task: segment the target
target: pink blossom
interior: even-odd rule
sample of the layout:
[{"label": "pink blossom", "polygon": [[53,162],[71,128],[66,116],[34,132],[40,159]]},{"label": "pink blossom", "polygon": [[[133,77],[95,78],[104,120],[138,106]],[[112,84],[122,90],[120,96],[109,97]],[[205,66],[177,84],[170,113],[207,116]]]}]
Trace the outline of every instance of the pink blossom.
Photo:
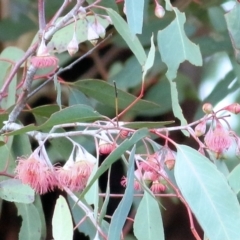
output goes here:
[{"label": "pink blossom", "polygon": [[216,158],[220,158],[223,152],[228,149],[231,145],[232,141],[228,131],[223,127],[219,121],[218,121],[214,130],[211,129],[213,128],[210,128],[205,137],[205,143],[208,148],[216,154]]},{"label": "pink blossom", "polygon": [[160,167],[157,159],[157,155],[155,154],[151,154],[153,155],[149,155],[146,161],[140,163],[140,165],[144,171],[156,171],[160,170]]},{"label": "pink blossom", "polygon": [[37,193],[42,194],[43,194],[49,191],[52,191],[56,185],[56,179],[54,175],[54,173],[45,162],[44,160],[40,159],[40,157],[35,153],[33,153],[29,158],[25,159],[26,158],[21,158],[18,160],[18,164],[15,171],[16,171],[16,178],[21,179],[22,183],[30,185]]},{"label": "pink blossom", "polygon": [[163,192],[166,190],[166,186],[158,181],[154,181],[152,184],[151,188],[150,188],[153,193],[155,194]]},{"label": "pink blossom", "polygon": [[84,160],[79,161],[75,162],[72,164],[66,165],[66,167],[61,167],[56,170],[57,177],[59,184],[59,188],[67,187],[68,188],[73,191],[80,191],[84,189],[86,185],[93,168],[93,164],[88,161]]}]

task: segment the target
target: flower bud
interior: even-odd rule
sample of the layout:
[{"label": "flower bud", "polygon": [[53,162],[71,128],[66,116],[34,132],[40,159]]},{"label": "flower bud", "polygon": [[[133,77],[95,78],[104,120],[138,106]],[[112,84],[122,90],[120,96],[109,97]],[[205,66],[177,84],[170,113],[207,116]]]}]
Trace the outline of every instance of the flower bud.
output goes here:
[{"label": "flower bud", "polygon": [[200,122],[197,126],[196,124],[195,131],[195,135],[198,137],[203,136],[201,135],[205,134],[206,130],[206,123],[207,122],[204,121]]},{"label": "flower bud", "polygon": [[129,134],[129,131],[127,130],[121,130],[120,133],[120,137],[123,139],[127,138]]},{"label": "flower bud", "polygon": [[232,104],[227,106],[223,108],[225,110],[230,112],[234,114],[238,114],[240,111],[240,104],[236,103],[234,103]]},{"label": "flower bud", "polygon": [[213,109],[213,108],[212,104],[208,103],[204,103],[206,104],[203,104],[202,109],[204,113],[208,114],[212,113]]},{"label": "flower bud", "polygon": [[156,0],[155,2],[156,4],[154,14],[155,12],[155,16],[159,18],[163,18],[165,14],[165,11],[163,7],[158,3],[157,2]]},{"label": "flower bud", "polygon": [[169,149],[167,153],[165,158],[164,163],[169,170],[172,170],[174,168],[175,162],[175,157],[171,150]]},{"label": "flower bud", "polygon": [[71,40],[67,46],[67,49],[70,56],[72,56],[77,52],[79,48],[77,39],[76,34],[75,32],[74,32],[72,40]]}]

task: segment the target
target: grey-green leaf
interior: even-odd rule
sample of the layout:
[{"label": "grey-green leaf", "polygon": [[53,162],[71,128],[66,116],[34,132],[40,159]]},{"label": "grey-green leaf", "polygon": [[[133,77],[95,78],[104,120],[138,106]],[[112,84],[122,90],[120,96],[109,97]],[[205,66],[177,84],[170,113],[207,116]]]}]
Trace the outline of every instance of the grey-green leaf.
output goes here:
[{"label": "grey-green leaf", "polygon": [[208,159],[197,151],[185,145],[177,145],[177,150],[176,163],[174,171],[177,184],[180,190],[207,236],[212,240],[217,240],[221,239],[228,240],[239,239],[240,219],[240,207],[236,196],[229,186],[226,179]]},{"label": "grey-green leaf", "polygon": [[158,32],[158,46],[163,62],[165,62],[168,68],[166,75],[169,79],[173,80],[177,74],[177,70],[180,64],[186,60],[193,64],[197,66],[202,66],[202,58],[201,53],[199,47],[190,41],[187,37],[184,30],[184,24],[186,20],[185,13],[181,13],[177,8],[173,7],[174,12],[175,10],[176,18],[166,28]]},{"label": "grey-green leaf", "polygon": [[157,202],[146,190],[142,199],[138,207],[133,227],[134,227],[134,234],[138,240],[154,240],[152,239],[165,240],[164,235],[163,224],[161,214],[158,203]]}]

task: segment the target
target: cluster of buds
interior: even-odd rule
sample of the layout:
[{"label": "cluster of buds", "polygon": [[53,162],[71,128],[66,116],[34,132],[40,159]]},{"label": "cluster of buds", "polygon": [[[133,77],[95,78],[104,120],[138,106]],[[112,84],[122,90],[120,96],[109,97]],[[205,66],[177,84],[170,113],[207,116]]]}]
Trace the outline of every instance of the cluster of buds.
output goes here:
[{"label": "cluster of buds", "polygon": [[22,181],[22,183],[27,184],[33,188],[37,192],[35,193],[44,194],[57,188],[61,189],[61,190],[65,187],[69,188],[72,191],[82,191],[85,187],[96,162],[96,158],[86,151],[85,149],[78,145],[75,145],[73,150],[69,158],[63,167],[54,167],[50,166],[47,163],[46,159],[35,150],[28,158],[21,158],[18,160],[18,164],[16,168],[16,178]]},{"label": "cluster of buds", "polygon": [[[135,172],[134,188],[137,192],[143,190],[141,186],[145,185],[150,188],[151,191],[155,194],[157,194],[165,191],[167,187],[164,178],[166,178],[167,174],[165,170],[165,167],[171,170],[174,167],[175,163],[175,157],[172,151],[167,147],[162,147],[159,151],[153,154],[149,155],[145,161],[141,161],[139,164],[138,168]],[[127,183],[127,178],[124,176],[121,181],[121,185],[125,187],[126,187]]]}]

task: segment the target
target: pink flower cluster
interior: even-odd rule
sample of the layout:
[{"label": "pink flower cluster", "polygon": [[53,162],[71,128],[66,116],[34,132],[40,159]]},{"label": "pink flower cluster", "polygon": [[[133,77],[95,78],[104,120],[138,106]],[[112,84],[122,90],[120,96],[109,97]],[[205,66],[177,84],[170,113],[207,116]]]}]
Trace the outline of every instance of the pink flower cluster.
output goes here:
[{"label": "pink flower cluster", "polygon": [[[166,170],[165,172],[164,166],[169,169],[173,169],[175,162],[175,157],[172,151],[167,147],[162,147],[159,151],[151,155],[149,155],[145,161],[141,161],[137,170],[135,170],[134,189],[137,191],[141,191],[142,189],[143,184],[150,188],[151,191],[155,194],[160,193],[165,191],[167,187],[166,186],[164,178],[167,177]],[[126,187],[127,183],[127,178],[124,176],[121,181],[121,185],[125,187]]]},{"label": "pink flower cluster", "polygon": [[94,166],[93,162],[86,159],[73,162],[70,158],[63,167],[51,167],[46,163],[45,159],[41,158],[35,151],[30,157],[26,158],[21,158],[18,160],[18,164],[15,171],[16,173],[16,178],[21,179],[22,183],[30,185],[37,193],[42,194],[52,191],[56,188],[62,189],[65,187],[69,188],[72,191],[82,191],[85,187],[92,171]]}]

